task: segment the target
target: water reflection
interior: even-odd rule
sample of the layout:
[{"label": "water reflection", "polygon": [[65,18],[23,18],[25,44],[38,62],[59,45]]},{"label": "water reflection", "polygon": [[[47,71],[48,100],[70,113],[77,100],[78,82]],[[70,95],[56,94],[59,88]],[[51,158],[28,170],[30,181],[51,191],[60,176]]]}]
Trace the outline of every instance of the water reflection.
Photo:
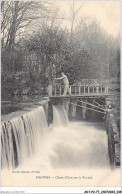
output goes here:
[{"label": "water reflection", "polygon": [[9,113],[24,109],[25,107],[32,106],[42,100],[43,96],[44,95],[35,95],[31,96],[23,95],[16,95],[12,97],[8,97],[2,98],[1,107],[1,114],[4,115],[9,114]]}]

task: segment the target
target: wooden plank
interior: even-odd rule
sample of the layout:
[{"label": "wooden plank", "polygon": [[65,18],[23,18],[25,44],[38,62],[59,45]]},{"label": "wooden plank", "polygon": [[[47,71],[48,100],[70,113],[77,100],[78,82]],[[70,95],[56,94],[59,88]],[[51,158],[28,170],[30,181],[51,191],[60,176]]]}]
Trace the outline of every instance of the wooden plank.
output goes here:
[{"label": "wooden plank", "polygon": [[76,100],[78,101],[89,105],[93,107],[95,107],[104,111],[105,111],[105,108],[100,107],[95,105],[88,102],[80,101],[82,100]]},{"label": "wooden plank", "polygon": [[[87,109],[97,112],[104,114],[106,114],[106,112],[104,112],[90,108],[86,107],[86,109]],[[70,102],[70,104],[72,104],[76,106],[78,106],[84,108],[83,106],[76,104]]]},{"label": "wooden plank", "polygon": [[89,98],[102,97],[107,97],[112,95],[108,94],[101,94],[103,95],[99,94],[93,94],[87,95],[89,94],[83,95],[85,94],[81,95],[72,95],[60,96],[62,95],[52,96],[48,98],[80,98],[81,97],[86,98],[84,97]]}]

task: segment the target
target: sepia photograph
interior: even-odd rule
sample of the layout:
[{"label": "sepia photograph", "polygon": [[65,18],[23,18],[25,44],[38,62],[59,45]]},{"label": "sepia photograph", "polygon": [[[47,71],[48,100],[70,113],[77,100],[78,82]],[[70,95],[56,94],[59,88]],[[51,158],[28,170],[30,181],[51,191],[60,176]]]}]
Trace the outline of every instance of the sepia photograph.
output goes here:
[{"label": "sepia photograph", "polygon": [[96,1],[64,0],[18,1],[1,1],[1,186],[4,187],[121,187],[121,164],[120,149],[121,145],[120,140],[121,133],[120,132],[120,1]]}]

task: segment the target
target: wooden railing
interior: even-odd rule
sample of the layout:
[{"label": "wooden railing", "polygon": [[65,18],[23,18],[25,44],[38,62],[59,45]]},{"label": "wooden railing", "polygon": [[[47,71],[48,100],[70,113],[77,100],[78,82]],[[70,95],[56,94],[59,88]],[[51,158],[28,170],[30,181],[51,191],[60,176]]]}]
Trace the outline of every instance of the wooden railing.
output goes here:
[{"label": "wooden railing", "polygon": [[[80,84],[82,85],[70,85],[71,96],[72,95],[80,95],[78,96],[85,95],[83,96],[88,95],[88,96],[92,95],[107,95],[108,93],[108,85],[102,85],[104,84],[99,85],[101,84],[97,85],[98,86],[91,84],[93,85]],[[50,85],[48,88],[48,92],[49,96],[59,96],[63,95],[64,87],[64,85]]]}]

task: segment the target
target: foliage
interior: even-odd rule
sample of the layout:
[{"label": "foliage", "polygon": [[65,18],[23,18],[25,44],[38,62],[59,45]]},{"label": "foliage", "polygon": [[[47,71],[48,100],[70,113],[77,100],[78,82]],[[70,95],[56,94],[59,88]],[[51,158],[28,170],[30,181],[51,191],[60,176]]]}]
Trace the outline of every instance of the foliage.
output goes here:
[{"label": "foliage", "polygon": [[[47,85],[53,81],[54,76],[59,76],[60,69],[65,72],[71,84],[78,82],[82,79],[87,78],[95,78],[104,79],[114,77],[120,77],[120,44],[119,46],[120,39],[109,36],[94,19],[86,18],[82,18],[74,29],[75,13],[81,9],[75,11],[74,6],[72,9],[74,16],[72,15],[71,28],[70,30],[61,28],[56,22],[58,20],[54,10],[51,14],[51,10],[52,9],[48,9],[48,3],[44,2],[23,2],[19,1],[15,2],[11,1],[9,2],[1,2],[2,18],[1,29],[2,37],[1,41],[2,47],[1,61],[2,81],[2,88],[10,83],[14,82],[13,87],[11,83],[9,88],[19,87],[23,85],[29,88],[40,90],[41,86]],[[55,75],[52,76],[50,71],[48,78],[45,73],[47,67],[53,67],[54,64],[56,70]],[[40,27],[37,26],[34,21],[38,21],[39,17],[44,17]],[[52,13],[52,18],[51,25],[47,22],[43,22],[51,17]],[[29,35],[29,25],[35,26],[34,27]],[[20,74],[19,84],[15,77]],[[28,35],[25,33],[28,28]],[[47,12],[50,10],[50,13]]]}]

